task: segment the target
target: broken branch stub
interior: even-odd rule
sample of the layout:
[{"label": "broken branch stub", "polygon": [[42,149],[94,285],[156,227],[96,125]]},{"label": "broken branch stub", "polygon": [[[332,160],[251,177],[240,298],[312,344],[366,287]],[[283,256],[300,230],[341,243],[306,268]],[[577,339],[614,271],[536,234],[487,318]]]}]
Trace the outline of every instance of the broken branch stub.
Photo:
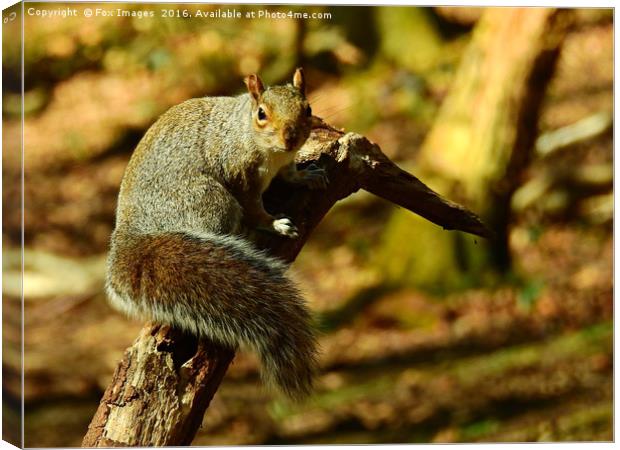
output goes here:
[{"label": "broken branch stub", "polygon": [[[198,339],[166,326],[147,324],[133,345],[127,350],[118,366],[94,416],[82,443],[84,447],[189,445],[195,436],[207,408],[234,356],[234,350],[222,347],[215,343]],[[446,229],[460,230],[487,238],[491,234],[478,217],[461,206],[445,200],[412,175],[400,169],[385,156],[377,145],[354,133],[345,134],[316,119],[312,134],[298,155],[298,163],[304,164],[313,162],[326,170],[330,182],[327,190],[312,190],[291,186],[277,179],[265,194],[265,204],[268,211],[288,214],[299,229],[299,238],[294,240],[266,233],[257,234],[251,237],[257,246],[288,262],[293,261],[302,248],[311,232],[335,203],[360,189],[364,189],[422,216]]]}]

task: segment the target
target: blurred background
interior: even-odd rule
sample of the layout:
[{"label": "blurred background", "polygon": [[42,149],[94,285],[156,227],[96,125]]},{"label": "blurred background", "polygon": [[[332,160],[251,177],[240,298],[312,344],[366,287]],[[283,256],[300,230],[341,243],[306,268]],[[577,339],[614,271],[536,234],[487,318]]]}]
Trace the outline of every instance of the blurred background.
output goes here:
[{"label": "blurred background", "polygon": [[[612,440],[612,200],[613,14],[612,9],[559,9],[269,6],[268,11],[322,13],[323,19],[211,19],[181,16],[217,10],[264,11],[263,5],[25,4],[41,10],[77,9],[77,17],[50,18],[26,14],[24,55],[25,297],[25,444],[30,447],[78,446],[123,350],[133,342],[142,326],[110,310],[102,291],[106,249],[113,224],[118,188],[126,163],[145,130],[169,107],[193,96],[240,94],[245,74],[257,71],[268,85],[288,81],[296,66],[306,69],[313,112],[333,125],[359,133],[376,142],[389,157],[443,195],[477,212],[499,235],[495,243],[445,230],[362,191],[336,204],[317,229],[291,269],[322,325],[322,373],[314,397],[295,405],[262,387],[253,355],[239,352],[209,409],[194,444],[270,444]],[[5,439],[19,416],[8,407],[19,405],[20,391],[20,86],[19,27],[3,26],[3,270]],[[131,11],[134,17],[84,17],[85,7]]]}]

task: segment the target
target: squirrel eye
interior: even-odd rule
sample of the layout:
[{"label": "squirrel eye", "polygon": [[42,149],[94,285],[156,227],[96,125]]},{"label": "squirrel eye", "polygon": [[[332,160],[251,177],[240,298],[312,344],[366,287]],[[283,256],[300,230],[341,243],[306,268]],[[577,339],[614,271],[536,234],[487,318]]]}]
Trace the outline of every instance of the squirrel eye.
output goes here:
[{"label": "squirrel eye", "polygon": [[257,114],[258,120],[263,121],[267,120],[267,116],[263,108],[259,106]]},{"label": "squirrel eye", "polygon": [[312,110],[310,106],[309,105],[306,109],[306,115],[310,117],[311,115],[312,117]]}]

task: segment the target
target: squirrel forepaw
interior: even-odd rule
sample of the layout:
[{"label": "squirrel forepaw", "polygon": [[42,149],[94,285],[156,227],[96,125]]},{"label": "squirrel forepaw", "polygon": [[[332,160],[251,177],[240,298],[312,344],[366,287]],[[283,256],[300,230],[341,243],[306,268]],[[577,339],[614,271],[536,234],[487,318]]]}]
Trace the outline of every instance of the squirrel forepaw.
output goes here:
[{"label": "squirrel forepaw", "polygon": [[292,222],[289,218],[283,217],[274,220],[272,224],[273,228],[277,233],[288,237],[294,239],[298,237],[298,230],[296,226]]},{"label": "squirrel forepaw", "polygon": [[326,171],[322,168],[313,163],[298,172],[303,182],[305,184],[312,189],[326,189],[329,182]]}]

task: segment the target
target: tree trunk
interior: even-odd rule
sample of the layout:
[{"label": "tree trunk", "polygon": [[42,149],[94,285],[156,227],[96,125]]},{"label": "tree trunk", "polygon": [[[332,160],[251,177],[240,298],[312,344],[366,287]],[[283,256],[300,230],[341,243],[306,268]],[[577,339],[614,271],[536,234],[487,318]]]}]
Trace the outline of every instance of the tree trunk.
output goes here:
[{"label": "tree trunk", "polygon": [[[477,26],[454,79],[451,91],[445,100],[419,154],[418,165],[421,174],[433,188],[477,211],[498,237],[491,242],[481,243],[460,234],[446,235],[427,223],[400,211],[395,212],[385,232],[386,239],[380,263],[388,267],[389,276],[395,281],[441,290],[477,284],[475,278],[488,268],[508,269],[510,263],[507,238],[511,195],[519,184],[520,176],[529,159],[538,131],[538,119],[546,88],[553,74],[563,39],[571,18],[571,11],[546,8],[490,8],[485,11]],[[402,242],[411,242],[411,246],[403,246]]]},{"label": "tree trunk", "polygon": [[[194,437],[204,414],[234,355],[232,350],[219,347],[211,342],[202,341],[165,326],[147,324],[135,343],[126,352],[115,372],[83,441],[85,447],[189,445]],[[301,238],[292,240],[268,234],[260,234],[255,237],[255,245],[288,262],[293,261],[314,228],[335,202],[362,188],[417,213],[447,229],[456,229],[486,237],[490,233],[475,215],[461,207],[442,198],[428,188],[416,178],[395,166],[378,147],[359,135],[342,133],[317,120],[310,138],[298,155],[299,163],[315,162],[325,168],[331,181],[326,191],[314,191],[290,186],[278,181],[274,182],[265,196],[265,204],[268,211],[286,213],[298,227]]]}]

